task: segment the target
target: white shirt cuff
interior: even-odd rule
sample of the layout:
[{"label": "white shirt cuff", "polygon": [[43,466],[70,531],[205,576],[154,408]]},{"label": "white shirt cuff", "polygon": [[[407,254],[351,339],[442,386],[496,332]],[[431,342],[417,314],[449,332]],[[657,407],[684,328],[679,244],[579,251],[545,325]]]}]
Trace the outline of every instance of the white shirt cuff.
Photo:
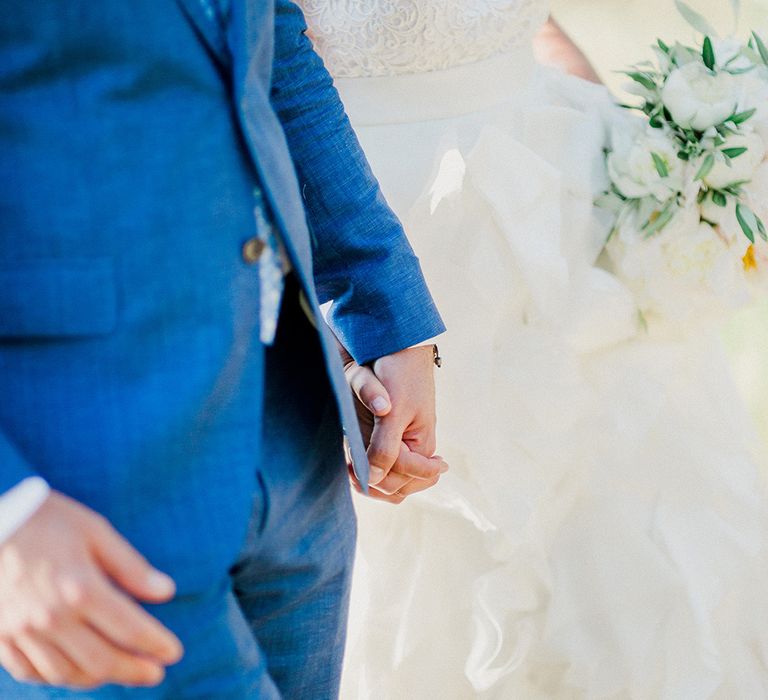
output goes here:
[{"label": "white shirt cuff", "polygon": [[47,482],[40,477],[28,477],[0,496],[0,545],[12,535],[34,514],[47,498],[51,491]]}]

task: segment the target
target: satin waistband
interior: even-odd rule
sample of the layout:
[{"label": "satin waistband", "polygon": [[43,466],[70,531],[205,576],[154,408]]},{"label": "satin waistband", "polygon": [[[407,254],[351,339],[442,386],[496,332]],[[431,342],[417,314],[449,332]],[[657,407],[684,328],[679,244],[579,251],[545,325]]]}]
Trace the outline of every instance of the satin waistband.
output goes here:
[{"label": "satin waistband", "polygon": [[532,83],[536,64],[530,44],[519,49],[477,62],[431,72],[376,77],[336,78],[335,83],[350,118],[355,126],[377,125],[426,121],[453,117],[482,110],[515,98]]}]

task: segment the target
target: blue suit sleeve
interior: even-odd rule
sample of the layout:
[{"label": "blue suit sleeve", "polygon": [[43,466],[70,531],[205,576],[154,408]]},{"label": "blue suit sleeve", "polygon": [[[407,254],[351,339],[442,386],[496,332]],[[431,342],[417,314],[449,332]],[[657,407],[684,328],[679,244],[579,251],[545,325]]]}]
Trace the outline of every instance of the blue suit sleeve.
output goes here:
[{"label": "blue suit sleeve", "polygon": [[400,222],[387,204],[366,160],[329,75],[305,33],[307,27],[302,12],[292,1],[277,0],[275,46],[271,100],[285,131],[305,199],[308,220],[312,234],[316,285],[321,302],[332,300],[329,321],[334,331],[358,362],[363,363],[410,346],[440,334],[444,327],[426,285],[417,259],[408,242]]},{"label": "blue suit sleeve", "polygon": [[4,493],[16,485],[24,479],[36,475],[10,441],[0,431],[0,494]]}]

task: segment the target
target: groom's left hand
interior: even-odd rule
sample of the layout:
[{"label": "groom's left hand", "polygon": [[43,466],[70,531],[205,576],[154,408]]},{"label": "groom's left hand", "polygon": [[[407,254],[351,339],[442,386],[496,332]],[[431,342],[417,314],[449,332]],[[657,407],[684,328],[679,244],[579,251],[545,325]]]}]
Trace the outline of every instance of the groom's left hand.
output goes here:
[{"label": "groom's left hand", "polygon": [[357,399],[358,414],[364,438],[368,446],[368,456],[371,467],[370,496],[397,504],[409,495],[433,486],[448,467],[442,458],[435,455],[435,423],[434,352],[432,346],[411,348],[378,359],[370,367],[358,365],[342,347],[341,351],[348,381]]}]

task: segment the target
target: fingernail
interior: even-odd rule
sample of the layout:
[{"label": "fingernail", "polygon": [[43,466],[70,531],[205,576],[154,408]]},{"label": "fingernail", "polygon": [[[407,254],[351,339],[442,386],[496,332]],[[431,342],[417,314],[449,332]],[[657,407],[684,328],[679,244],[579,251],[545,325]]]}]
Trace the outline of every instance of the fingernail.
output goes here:
[{"label": "fingernail", "polygon": [[440,473],[445,473],[449,470],[449,466],[448,464],[443,462],[441,465],[440,469]]},{"label": "fingernail", "polygon": [[369,472],[369,484],[373,485],[378,483],[384,478],[385,474],[384,470],[375,466],[371,466]]},{"label": "fingernail", "polygon": [[372,409],[376,412],[388,410],[389,406],[389,402],[382,396],[376,396],[371,403]]},{"label": "fingernail", "polygon": [[165,574],[158,571],[151,571],[147,578],[147,583],[153,594],[160,596],[169,596],[174,594],[175,590],[175,583],[172,578]]}]

